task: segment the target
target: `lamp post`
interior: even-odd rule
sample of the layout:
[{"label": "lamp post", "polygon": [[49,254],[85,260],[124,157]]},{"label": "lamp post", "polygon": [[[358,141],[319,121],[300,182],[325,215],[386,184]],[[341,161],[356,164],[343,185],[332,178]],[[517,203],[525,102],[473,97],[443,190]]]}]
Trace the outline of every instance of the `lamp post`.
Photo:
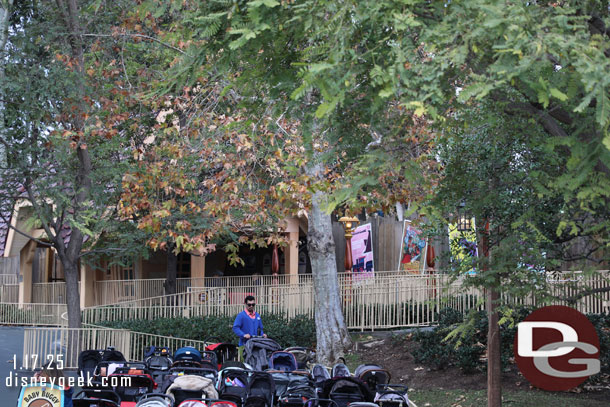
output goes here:
[{"label": "lamp post", "polygon": [[351,272],[353,264],[351,244],[352,233],[357,226],[359,222],[358,218],[354,217],[343,216],[339,220],[343,225],[345,232],[346,246],[344,267],[346,272]]}]

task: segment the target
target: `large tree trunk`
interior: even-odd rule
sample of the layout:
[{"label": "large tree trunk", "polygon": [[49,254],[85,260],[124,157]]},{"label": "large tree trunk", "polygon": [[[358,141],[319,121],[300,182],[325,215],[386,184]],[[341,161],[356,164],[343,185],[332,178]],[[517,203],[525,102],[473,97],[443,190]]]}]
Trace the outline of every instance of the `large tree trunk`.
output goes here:
[{"label": "large tree trunk", "polygon": [[322,207],[324,193],[319,191],[312,196],[312,205],[309,218],[308,241],[308,250],[311,262],[314,285],[316,333],[317,341],[317,358],[319,363],[329,366],[337,362],[344,354],[345,350],[350,348],[352,344],[345,323],[341,305],[341,300],[337,276],[337,269],[335,255],[335,246],[332,233],[331,215],[323,212]]},{"label": "large tree trunk", "polygon": [[168,245],[167,257],[166,274],[166,280],[164,284],[165,294],[167,295],[176,294],[177,268],[177,257],[174,251],[174,245]]},{"label": "large tree trunk", "polygon": [[488,327],[488,344],[487,348],[488,356],[487,372],[488,390],[488,407],[501,407],[502,403],[501,390],[501,342],[499,326],[499,315],[497,309],[498,303],[500,296],[498,291],[494,288],[487,289]]},{"label": "large tree trunk", "polygon": [[[91,178],[92,166],[91,157],[84,138],[85,128],[85,115],[87,108],[85,103],[84,68],[84,56],[78,5],[76,0],[56,0],[59,11],[63,17],[73,58],[76,62],[75,70],[79,75],[76,86],[81,97],[74,106],[71,119],[73,130],[79,137],[75,151],[79,163],[74,185],[75,195],[73,203],[73,216],[77,219],[83,207],[90,198],[92,183]],[[85,236],[78,228],[72,227],[70,241],[64,255],[60,256],[65,272],[67,294],[66,298],[68,310],[70,328],[81,328],[80,299],[78,288],[78,279],[79,273],[78,262]],[[61,254],[63,247],[63,242],[57,241],[56,246]],[[63,239],[58,231],[56,239]]]},{"label": "large tree trunk", "polygon": [[71,328],[79,328],[82,326],[82,322],[80,306],[79,283],[79,269],[78,260],[68,258],[65,254],[64,256],[59,256],[63,266],[66,285],[66,302],[68,314],[68,326]]}]

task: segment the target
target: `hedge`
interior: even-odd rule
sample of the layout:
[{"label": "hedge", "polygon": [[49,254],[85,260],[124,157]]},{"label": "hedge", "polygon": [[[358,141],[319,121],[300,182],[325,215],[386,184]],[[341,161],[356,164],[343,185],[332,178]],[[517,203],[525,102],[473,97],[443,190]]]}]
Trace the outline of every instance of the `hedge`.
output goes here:
[{"label": "hedge", "polygon": [[[133,331],[170,337],[174,337],[204,341],[210,339],[237,344],[238,339],[232,331],[234,317],[224,316],[208,316],[193,318],[168,318],[149,320],[103,321],[98,325],[118,329],[125,329]],[[313,319],[303,314],[290,319],[282,315],[274,314],[267,314],[262,316],[265,332],[270,337],[274,339],[283,347],[297,346],[314,347],[316,336],[315,323]]]}]

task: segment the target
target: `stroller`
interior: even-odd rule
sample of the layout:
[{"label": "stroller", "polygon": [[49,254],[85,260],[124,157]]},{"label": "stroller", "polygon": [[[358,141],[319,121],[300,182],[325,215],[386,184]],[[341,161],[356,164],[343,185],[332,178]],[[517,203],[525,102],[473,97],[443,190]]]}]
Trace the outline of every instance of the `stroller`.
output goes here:
[{"label": "stroller", "polygon": [[211,345],[206,346],[205,350],[214,352],[216,356],[218,363],[218,369],[220,369],[223,364],[228,361],[237,361],[238,355],[238,349],[236,345],[229,343],[216,343]]},{"label": "stroller", "polygon": [[112,390],[98,389],[86,389],[81,391],[74,396],[72,401],[74,407],[120,407],[120,398],[118,394]]},{"label": "stroller", "polygon": [[313,349],[304,347],[290,347],[283,350],[286,352],[288,352],[294,355],[298,365],[298,369],[308,369],[309,364],[315,362],[315,352]]},{"label": "stroller", "polygon": [[347,407],[350,403],[359,402],[373,402],[374,396],[365,383],[354,377],[333,377],[324,383],[321,394],[321,398],[333,400],[337,405],[339,407]]},{"label": "stroller", "polygon": [[246,397],[247,388],[249,380],[249,372],[243,369],[235,368],[227,368],[220,371],[217,386],[219,397],[223,400],[231,401],[237,405],[237,407],[241,407]]},{"label": "stroller", "polygon": [[195,375],[211,379],[215,387],[218,379],[218,372],[214,369],[207,367],[200,368],[190,367],[174,367],[169,370],[168,375],[174,376],[187,375]]},{"label": "stroller", "polygon": [[140,398],[135,407],[173,407],[174,403],[172,397],[165,394],[159,393],[147,393]]},{"label": "stroller", "polygon": [[235,403],[228,401],[223,400],[201,399],[187,399],[181,403],[178,407],[237,407]]},{"label": "stroller", "polygon": [[354,373],[354,376],[361,380],[368,386],[371,391],[375,392],[379,385],[384,385],[389,383],[391,376],[389,372],[378,365],[370,364],[364,364],[357,367]]},{"label": "stroller", "polygon": [[173,378],[173,381],[166,390],[165,393],[173,397],[175,401],[175,405],[179,406],[184,400],[206,398],[218,399],[218,394],[213,384],[213,381],[204,377],[196,375],[184,375]]},{"label": "stroller", "polygon": [[348,367],[343,363],[338,363],[333,366],[332,371],[332,377],[349,377],[352,375],[351,374]]},{"label": "stroller", "polygon": [[317,364],[312,367],[311,371],[311,375],[313,379],[315,388],[321,390],[325,381],[331,378],[331,377],[327,369],[323,365]]},{"label": "stroller", "polygon": [[[157,385],[148,371],[145,364],[141,363],[126,362],[123,367],[119,367],[108,377],[118,381],[122,384],[114,387],[114,391],[120,396],[122,407],[133,405],[137,402],[142,395],[152,392],[157,386]],[[128,386],[123,386],[122,383],[128,383]]]},{"label": "stroller", "polygon": [[278,405],[281,407],[303,407],[312,399],[316,396],[312,381],[308,376],[292,373],[285,373],[288,377],[288,381],[285,387],[280,390],[276,389],[276,393],[278,401]]},{"label": "stroller", "polygon": [[195,348],[191,347],[182,347],[177,350],[174,354],[172,367],[202,367],[202,362],[203,358],[201,352]]},{"label": "stroller", "polygon": [[298,369],[298,365],[295,356],[291,353],[283,351],[277,351],[273,352],[269,359],[268,366],[269,364],[269,369],[281,371],[288,372],[294,371]]},{"label": "stroller", "polygon": [[244,403],[244,407],[274,407],[275,384],[271,375],[266,372],[254,372],[249,376],[248,385],[246,391],[246,398]]},{"label": "stroller", "polygon": [[162,382],[163,378],[169,371],[173,363],[170,349],[166,347],[157,347],[151,346],[146,349],[144,361],[153,378],[156,383]]},{"label": "stroller", "polygon": [[394,384],[381,384],[377,386],[375,398],[375,402],[381,407],[409,407],[408,394],[408,387],[404,385]]},{"label": "stroller", "polygon": [[252,366],[255,371],[262,371],[268,367],[269,358],[273,352],[280,350],[281,348],[275,340],[269,338],[253,337],[246,342],[244,349],[244,362]]},{"label": "stroller", "polygon": [[124,362],[126,360],[122,353],[116,350],[112,347],[109,347],[104,350],[85,350],[80,353],[78,359],[78,375],[86,381],[90,377],[95,377],[97,368],[100,363]]}]

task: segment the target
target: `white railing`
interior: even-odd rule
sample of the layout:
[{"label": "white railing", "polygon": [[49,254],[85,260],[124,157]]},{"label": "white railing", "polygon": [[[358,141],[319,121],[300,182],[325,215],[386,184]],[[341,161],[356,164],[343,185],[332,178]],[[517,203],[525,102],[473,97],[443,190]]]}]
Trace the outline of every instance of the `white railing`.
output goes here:
[{"label": "white railing", "polygon": [[[341,293],[343,309],[348,329],[382,329],[435,324],[435,312],[444,307],[450,307],[463,312],[473,308],[483,309],[483,290],[468,288],[463,284],[465,278],[454,280],[443,274],[419,275],[407,275],[399,273],[380,273],[367,277],[342,273],[338,276]],[[252,285],[244,286],[190,287],[188,292],[125,302],[113,305],[87,308],[83,312],[83,320],[89,324],[107,320],[146,319],[181,317],[199,317],[209,315],[234,315],[243,309],[243,298],[249,294],[257,296],[257,310],[262,313],[280,313],[290,317],[303,314],[313,316],[314,310],[313,282],[309,280],[292,284],[264,286]],[[587,287],[598,288],[610,286],[607,272],[601,272],[591,276],[548,284],[550,294],[566,297]],[[584,313],[598,313],[610,310],[610,291],[583,298],[569,304]],[[536,305],[540,296],[531,293],[516,298],[503,298],[507,302],[524,305]],[[567,300],[553,300],[553,304],[568,304]]]},{"label": "white railing", "polygon": [[[48,283],[36,283],[32,284],[32,301],[38,303],[51,303],[64,304],[66,301],[66,282],[50,282]],[[80,284],[79,286],[79,293],[80,291]]]},{"label": "white railing", "polygon": [[0,286],[0,302],[5,303],[18,303],[19,297],[19,284],[8,284]]},{"label": "white railing", "polygon": [[0,274],[0,285],[17,285],[18,283],[18,275],[16,274]]},{"label": "white railing", "polygon": [[158,346],[166,346],[173,350],[186,346],[192,346],[201,350],[205,348],[206,342],[180,338],[166,337],[129,331],[120,329],[111,329],[94,326],[79,329],[65,328],[26,328],[24,332],[24,345],[21,366],[25,369],[35,369],[34,362],[39,367],[48,360],[53,360],[62,364],[64,369],[78,368],[78,355],[85,350],[102,350],[112,346],[123,354],[128,361],[142,360],[145,347],[153,345]]},{"label": "white railing", "polygon": [[5,325],[38,325],[59,326],[67,324],[66,316],[67,308],[65,304],[54,304],[32,303],[26,304],[0,303],[0,324]]}]

